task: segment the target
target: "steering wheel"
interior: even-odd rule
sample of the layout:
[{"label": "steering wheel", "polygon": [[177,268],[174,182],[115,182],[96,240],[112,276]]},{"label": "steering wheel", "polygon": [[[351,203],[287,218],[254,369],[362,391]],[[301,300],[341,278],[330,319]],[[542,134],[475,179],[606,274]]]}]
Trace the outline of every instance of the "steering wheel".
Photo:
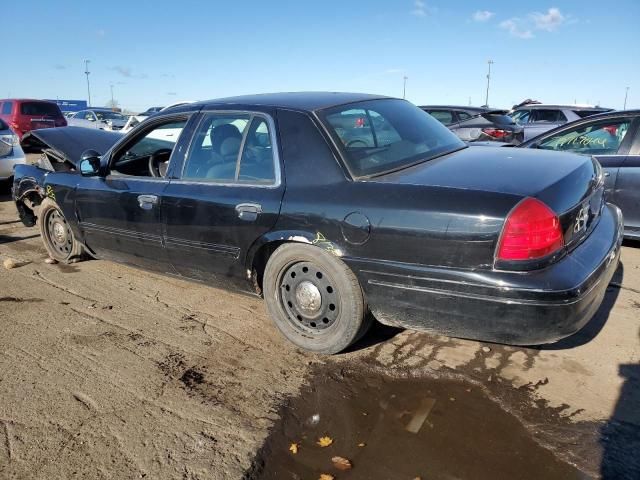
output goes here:
[{"label": "steering wheel", "polygon": [[166,174],[169,160],[172,150],[173,149],[163,148],[156,151],[150,155],[148,165],[149,170],[152,177],[158,177],[163,178]]}]

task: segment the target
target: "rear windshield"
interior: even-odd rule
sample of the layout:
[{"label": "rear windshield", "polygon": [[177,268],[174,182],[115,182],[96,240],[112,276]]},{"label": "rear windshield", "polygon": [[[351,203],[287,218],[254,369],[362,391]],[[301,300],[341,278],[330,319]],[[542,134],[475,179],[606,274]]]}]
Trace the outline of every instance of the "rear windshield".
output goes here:
[{"label": "rear windshield", "polygon": [[58,106],[54,104],[45,102],[25,102],[21,103],[20,112],[24,115],[30,115],[37,116],[41,115],[52,116],[62,116]]},{"label": "rear windshield", "polygon": [[358,177],[373,176],[407,167],[465,147],[464,143],[442,124],[424,111],[404,100],[384,99],[348,104],[321,111],[320,116],[334,139],[341,149],[348,167],[353,176]]},{"label": "rear windshield", "polygon": [[505,114],[501,114],[483,113],[482,116],[486,119],[496,124],[503,125],[514,125],[515,123],[514,119],[509,116]]}]

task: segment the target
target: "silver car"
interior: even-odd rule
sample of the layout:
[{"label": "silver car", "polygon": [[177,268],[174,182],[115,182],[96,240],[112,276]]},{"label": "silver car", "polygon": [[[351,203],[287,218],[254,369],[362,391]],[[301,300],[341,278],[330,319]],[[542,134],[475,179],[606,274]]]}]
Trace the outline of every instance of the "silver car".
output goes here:
[{"label": "silver car", "polygon": [[559,105],[537,104],[524,104],[515,108],[509,114],[516,122],[524,127],[524,140],[526,141],[543,133],[566,123],[576,121],[592,115],[611,111],[611,109],[587,105]]},{"label": "silver car", "polygon": [[[25,164],[26,160],[25,155],[22,149],[18,138],[3,120],[0,119],[0,183],[5,183],[13,177],[14,166],[18,164]],[[4,189],[4,185],[0,187],[0,188],[0,189]]]},{"label": "silver car", "polygon": [[121,130],[125,125],[127,121],[127,117],[117,112],[112,111],[108,109],[86,109],[78,112],[68,118],[67,122],[69,126],[76,126],[88,128],[117,131]]}]

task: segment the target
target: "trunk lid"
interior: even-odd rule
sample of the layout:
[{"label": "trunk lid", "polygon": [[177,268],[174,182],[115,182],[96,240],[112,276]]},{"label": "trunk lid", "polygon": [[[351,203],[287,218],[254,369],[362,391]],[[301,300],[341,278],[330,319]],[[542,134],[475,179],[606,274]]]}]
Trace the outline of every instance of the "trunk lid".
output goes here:
[{"label": "trunk lid", "polygon": [[514,148],[471,147],[412,167],[376,178],[376,181],[400,184],[407,184],[444,187],[514,195],[521,198],[534,197],[545,203],[559,216],[565,236],[565,245],[570,247],[586,236],[597,223],[604,201],[604,188],[601,168],[597,161],[589,157],[574,154]]}]

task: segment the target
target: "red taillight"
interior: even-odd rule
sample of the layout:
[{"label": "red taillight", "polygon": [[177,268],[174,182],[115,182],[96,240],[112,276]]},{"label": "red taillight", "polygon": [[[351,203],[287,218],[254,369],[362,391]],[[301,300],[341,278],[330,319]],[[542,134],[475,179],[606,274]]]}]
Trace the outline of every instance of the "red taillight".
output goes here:
[{"label": "red taillight", "polygon": [[549,207],[539,200],[529,197],[520,202],[507,218],[504,225],[496,256],[498,260],[529,260],[542,258],[555,252],[562,247],[564,243],[562,231],[558,217]]},{"label": "red taillight", "polygon": [[355,127],[357,128],[361,128],[365,126],[365,119],[362,117],[358,117],[355,121]]},{"label": "red taillight", "polygon": [[501,129],[489,128],[483,128],[482,131],[487,135],[493,138],[498,139],[502,139],[508,136],[510,132],[506,130]]}]

